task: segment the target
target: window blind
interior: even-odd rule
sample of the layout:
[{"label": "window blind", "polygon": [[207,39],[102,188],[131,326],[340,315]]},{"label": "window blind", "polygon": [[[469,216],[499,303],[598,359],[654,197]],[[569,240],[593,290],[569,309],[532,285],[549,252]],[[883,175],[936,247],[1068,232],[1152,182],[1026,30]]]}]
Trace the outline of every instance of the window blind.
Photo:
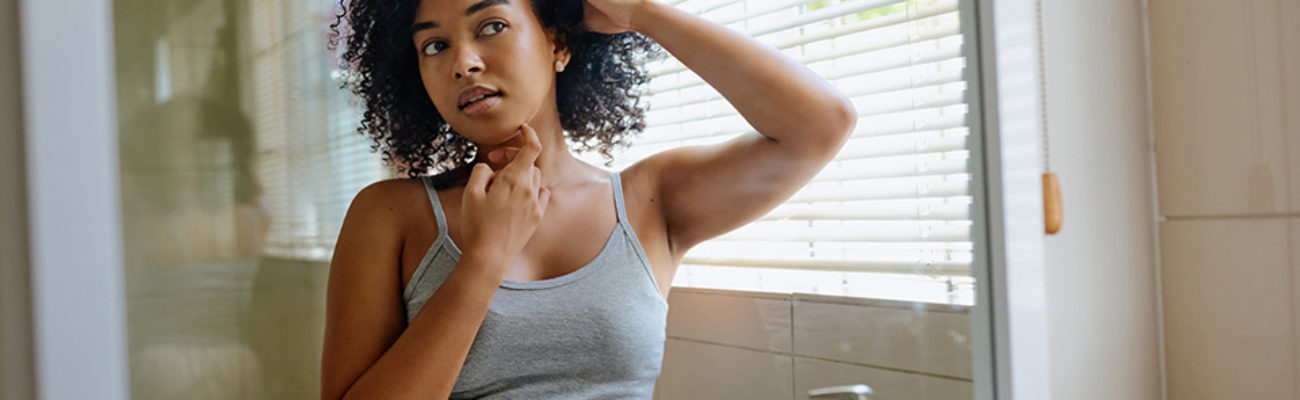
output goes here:
[{"label": "window blind", "polygon": [[257,159],[255,173],[264,190],[262,201],[271,218],[263,251],[267,256],[328,261],[351,199],[367,184],[392,176],[377,155],[370,152],[369,139],[354,132],[361,114],[348,91],[339,89],[342,77],[336,68],[337,55],[327,50],[328,26],[338,12],[335,0],[245,0],[248,24],[244,31],[241,61],[248,77],[245,104],[256,131]]},{"label": "window blind", "polygon": [[[798,292],[973,304],[970,173],[968,112],[962,32],[958,0],[684,0],[674,6],[746,33],[803,63],[849,97],[859,113],[858,124],[844,148],[826,168],[793,197],[757,221],[694,248],[687,255],[673,285],[761,291]],[[642,95],[649,105],[646,131],[628,148],[616,154],[614,168],[621,169],[652,154],[674,147],[717,143],[753,129],[712,87],[671,57],[648,66],[652,78]]]}]

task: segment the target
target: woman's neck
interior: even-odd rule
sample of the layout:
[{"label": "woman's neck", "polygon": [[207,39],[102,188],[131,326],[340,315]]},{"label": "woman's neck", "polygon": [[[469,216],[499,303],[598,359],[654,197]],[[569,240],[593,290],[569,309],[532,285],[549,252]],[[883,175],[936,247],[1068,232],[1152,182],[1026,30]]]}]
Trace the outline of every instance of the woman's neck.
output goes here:
[{"label": "woman's neck", "polygon": [[[541,171],[543,187],[552,187],[565,180],[571,174],[580,170],[573,167],[578,167],[583,163],[570,152],[557,116],[553,119],[545,119],[539,118],[529,122],[529,126],[535,130],[541,142],[542,150],[535,163]],[[525,138],[522,132],[501,143],[493,145],[478,145],[478,154],[475,162],[486,162],[495,171],[499,171],[506,166],[513,157],[503,160],[488,160],[493,151],[501,149],[507,149],[509,154],[514,155],[523,146]]]}]

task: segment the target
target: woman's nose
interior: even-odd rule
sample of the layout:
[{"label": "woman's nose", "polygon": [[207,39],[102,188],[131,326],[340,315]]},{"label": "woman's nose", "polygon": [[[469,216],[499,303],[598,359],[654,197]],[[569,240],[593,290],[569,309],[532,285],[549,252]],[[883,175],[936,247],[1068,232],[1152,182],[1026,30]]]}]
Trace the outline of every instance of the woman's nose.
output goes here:
[{"label": "woman's nose", "polygon": [[484,66],[482,61],[475,52],[465,51],[458,54],[457,61],[453,71],[455,79],[460,79],[471,73],[481,72]]}]

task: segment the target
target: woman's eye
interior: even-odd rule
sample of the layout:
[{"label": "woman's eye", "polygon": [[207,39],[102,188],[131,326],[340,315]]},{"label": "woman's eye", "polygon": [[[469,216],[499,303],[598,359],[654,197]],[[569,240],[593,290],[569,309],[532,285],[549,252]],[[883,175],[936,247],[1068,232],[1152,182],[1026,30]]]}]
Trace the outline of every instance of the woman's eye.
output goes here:
[{"label": "woman's eye", "polygon": [[482,33],[489,35],[494,35],[498,33],[506,27],[505,23],[498,21],[494,21],[483,26]]},{"label": "woman's eye", "polygon": [[440,41],[434,41],[436,42],[431,42],[425,45],[422,51],[425,55],[433,55],[446,48],[446,44]]}]

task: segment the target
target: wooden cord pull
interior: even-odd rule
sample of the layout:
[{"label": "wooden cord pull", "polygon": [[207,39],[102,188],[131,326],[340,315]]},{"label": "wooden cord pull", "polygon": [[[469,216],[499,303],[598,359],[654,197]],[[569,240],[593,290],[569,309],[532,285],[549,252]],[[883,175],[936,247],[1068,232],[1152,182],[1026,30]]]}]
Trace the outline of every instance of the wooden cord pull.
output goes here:
[{"label": "wooden cord pull", "polygon": [[1056,234],[1060,229],[1063,223],[1063,207],[1059,183],[1056,174],[1048,172],[1042,175],[1042,183],[1044,204],[1045,220],[1045,230],[1047,234]]}]

